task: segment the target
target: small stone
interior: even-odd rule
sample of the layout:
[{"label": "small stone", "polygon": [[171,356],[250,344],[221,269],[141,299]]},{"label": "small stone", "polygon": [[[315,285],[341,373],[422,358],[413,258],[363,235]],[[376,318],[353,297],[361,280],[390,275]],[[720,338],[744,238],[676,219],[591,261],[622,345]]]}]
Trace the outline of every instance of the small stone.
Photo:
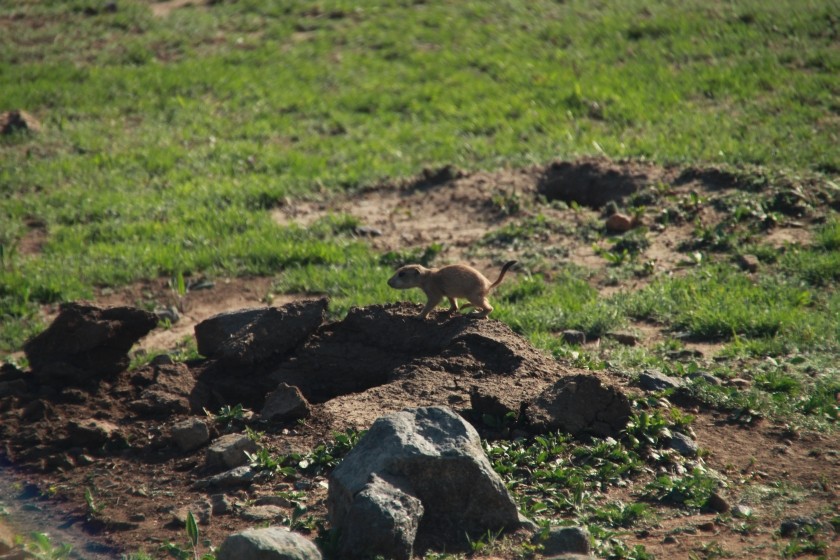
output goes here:
[{"label": "small stone", "polygon": [[178,423],[173,426],[170,434],[172,439],[180,450],[184,452],[192,451],[199,448],[210,440],[210,433],[207,424],[203,421],[197,418],[191,418]]},{"label": "small stone", "polygon": [[261,418],[268,421],[277,420],[295,420],[311,416],[311,409],[309,403],[303,396],[298,387],[292,386],[285,383],[281,383],[278,388],[267,396],[265,404],[260,414]]},{"label": "small stone", "polygon": [[249,558],[259,558],[263,560],[321,560],[322,556],[315,545],[300,535],[278,527],[268,527],[266,528],[253,528],[228,536],[219,549],[216,556],[217,560],[239,560]]},{"label": "small stone", "polygon": [[208,448],[206,456],[206,465],[210,468],[215,468],[219,467],[228,468],[232,468],[247,464],[249,460],[246,453],[256,453],[259,446],[245,434],[227,434],[220,437]]},{"label": "small stone", "polygon": [[740,518],[747,518],[752,516],[752,512],[751,508],[745,505],[740,504],[732,507],[732,513],[733,517]]},{"label": "small stone", "polygon": [[283,516],[284,514],[284,509],[278,506],[268,505],[258,505],[244,508],[239,515],[243,519],[248,521],[257,523],[270,522]]},{"label": "small stone", "polygon": [[739,265],[743,268],[750,272],[755,272],[759,269],[760,263],[759,259],[755,255],[746,254],[739,257]]},{"label": "small stone", "polygon": [[726,383],[729,385],[734,386],[738,388],[744,389],[748,388],[753,384],[748,380],[740,378],[732,378]]},{"label": "small stone", "polygon": [[699,525],[698,524],[698,529],[705,532],[714,532],[715,530],[715,524],[712,522],[705,522]]},{"label": "small stone", "polygon": [[698,446],[696,441],[690,437],[680,432],[674,432],[668,442],[668,448],[675,450],[681,455],[688,457],[693,457],[697,455],[698,450]]},{"label": "small stone", "polygon": [[228,513],[232,510],[233,504],[230,498],[224,494],[213,494],[210,498],[213,515],[220,515]]},{"label": "small stone", "polygon": [[718,386],[722,385],[722,381],[717,377],[713,375],[706,372],[696,372],[688,375],[688,377],[693,380],[699,380],[713,386]]},{"label": "small stone", "polygon": [[651,371],[641,373],[639,377],[639,385],[644,389],[650,391],[660,391],[668,389],[675,389],[681,387],[683,384],[682,380],[661,373],[659,372]]},{"label": "small stone", "polygon": [[568,344],[577,345],[582,345],[586,343],[586,336],[584,332],[577,330],[573,330],[569,329],[561,332],[561,336],[562,340]]},{"label": "small stone", "polygon": [[672,535],[668,535],[664,537],[662,542],[666,544],[678,544],[679,541]]},{"label": "small stone", "polygon": [[533,537],[533,541],[542,545],[542,554],[549,556],[553,556],[570,553],[577,554],[590,554],[591,549],[589,532],[583,527],[557,527],[552,529],[545,535],[538,533]]},{"label": "small stone", "polygon": [[707,503],[707,507],[711,510],[720,513],[724,513],[730,510],[730,506],[728,502],[717,492],[712,492]]},{"label": "small stone", "polygon": [[622,233],[628,231],[634,227],[635,223],[632,217],[628,216],[625,214],[617,212],[608,217],[605,221],[606,230],[610,232]]},{"label": "small stone", "polygon": [[221,488],[230,488],[240,486],[247,486],[254,482],[256,474],[249,466],[241,466],[208,478],[198,480],[192,484],[192,489]]}]

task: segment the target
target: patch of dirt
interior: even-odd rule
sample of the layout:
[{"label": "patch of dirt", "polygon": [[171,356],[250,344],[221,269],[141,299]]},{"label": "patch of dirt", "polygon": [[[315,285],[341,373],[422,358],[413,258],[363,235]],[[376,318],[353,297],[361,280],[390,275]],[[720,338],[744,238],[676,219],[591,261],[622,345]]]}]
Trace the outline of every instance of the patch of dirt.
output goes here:
[{"label": "patch of dirt", "polygon": [[173,10],[181,9],[186,7],[195,6],[204,6],[210,3],[210,0],[167,0],[165,1],[152,1],[150,4],[150,8],[154,16],[159,17],[166,17],[170,15]]},{"label": "patch of dirt", "polygon": [[[439,242],[443,248],[434,263],[465,262],[488,269],[500,261],[516,257],[531,272],[548,274],[568,264],[590,268],[592,283],[602,295],[639,288],[659,274],[681,274],[696,249],[715,259],[714,251],[696,246],[697,229],[716,227],[728,214],[713,202],[742,196],[737,177],[715,170],[680,170],[641,163],[586,159],[514,170],[468,173],[452,168],[430,170],[413,179],[369,189],[322,203],[289,200],[273,212],[278,223],[306,227],[330,214],[350,214],[359,220],[357,234],[379,252],[411,252]],[[193,488],[196,479],[208,475],[203,448],[185,453],[172,446],[165,436],[178,419],[204,418],[199,405],[211,398],[200,390],[207,362],[146,365],[102,382],[96,391],[26,385],[21,394],[0,395],[2,501],[20,528],[50,524],[78,530],[58,534],[87,551],[85,557],[95,559],[143,550],[165,558],[159,546],[169,541],[186,547],[183,511],[198,511],[217,494],[224,494],[232,506],[199,525],[202,536],[217,546],[232,532],[262,523],[291,524],[295,504],[282,505],[279,516],[260,522],[249,513],[249,505],[282,492],[300,492],[308,515],[324,519],[326,491],[324,474],[257,482],[247,487],[208,491]],[[406,304],[380,309],[364,308],[351,311],[346,328],[324,326],[294,357],[240,372],[217,367],[213,372],[246,382],[253,374],[305,387],[300,391],[313,402],[311,418],[267,424],[250,419],[251,427],[263,433],[260,443],[276,455],[307,451],[339,430],[367,428],[376,417],[407,406],[446,405],[469,416],[475,387],[522,402],[562,376],[585,373],[533,350],[525,341],[494,320],[480,323],[480,342],[473,331],[475,319],[433,312],[428,325],[439,335],[411,338],[419,307]],[[736,558],[775,557],[788,541],[777,536],[782,518],[798,515],[824,518],[839,515],[836,480],[840,480],[839,436],[792,432],[769,422],[748,426],[732,422],[725,413],[686,404],[682,407],[697,416],[693,428],[700,446],[708,452],[702,461],[727,477],[726,499],[732,504],[744,503],[755,511],[746,531],[741,520],[653,505],[659,519],[638,533],[622,532],[624,542],[642,544],[659,558],[687,558],[712,541]],[[297,295],[270,298],[272,278],[241,278],[199,283],[179,298],[164,279],[97,293],[93,303],[101,307],[132,306],[150,311],[175,307],[180,318],[168,328],[157,328],[137,343],[132,352],[175,351],[194,335],[195,325],[219,313],[301,300]],[[733,231],[774,247],[810,242],[810,226],[821,217],[816,205],[803,216],[784,217],[770,228],[744,232],[748,224],[732,224]],[[648,241],[632,263],[652,263],[647,275],[621,274],[626,268],[613,266],[602,252],[640,231]],[[607,235],[603,222],[611,204],[622,210],[634,207],[645,229],[621,235]],[[360,350],[347,351],[357,332],[352,321],[388,312],[388,328]],[[67,433],[89,433],[72,422],[111,423],[120,435],[90,444],[69,445]],[[605,489],[603,499],[633,501],[653,475],[653,471],[624,488]],[[670,339],[657,325],[632,324],[641,344],[651,347]],[[716,346],[685,343],[700,364],[711,364]],[[623,377],[598,372],[601,381],[632,391]],[[102,509],[93,515],[85,490]],[[295,526],[314,538],[314,524]],[[45,319],[54,320],[58,309],[44,308]],[[28,245],[33,252],[43,240],[33,235]],[[545,200],[559,190],[564,203]],[[836,540],[828,543],[829,554],[838,552]],[[502,231],[514,232],[491,239],[487,236]],[[170,9],[187,3],[166,2]],[[355,384],[366,375],[371,383]]]}]

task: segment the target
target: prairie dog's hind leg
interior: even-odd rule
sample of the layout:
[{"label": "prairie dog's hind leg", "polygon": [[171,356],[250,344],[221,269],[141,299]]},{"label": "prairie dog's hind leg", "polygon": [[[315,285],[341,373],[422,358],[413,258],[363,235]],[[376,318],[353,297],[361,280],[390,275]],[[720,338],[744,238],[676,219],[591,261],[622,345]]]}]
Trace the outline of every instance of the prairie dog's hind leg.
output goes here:
[{"label": "prairie dog's hind leg", "polygon": [[444,296],[429,296],[427,301],[424,307],[419,316],[421,319],[425,319],[430,312],[432,310],[440,303]]}]

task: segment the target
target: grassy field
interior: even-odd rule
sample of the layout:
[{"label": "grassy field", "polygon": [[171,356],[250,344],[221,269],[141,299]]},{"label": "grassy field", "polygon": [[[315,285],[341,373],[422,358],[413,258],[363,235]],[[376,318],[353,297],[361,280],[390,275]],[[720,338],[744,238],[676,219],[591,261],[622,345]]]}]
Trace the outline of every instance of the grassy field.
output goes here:
[{"label": "grassy field", "polygon": [[[155,18],[148,3],[125,1],[112,13],[93,0],[67,2],[5,2],[0,12],[3,28],[0,67],[0,108],[25,108],[45,123],[43,134],[4,137],[0,146],[0,312],[4,317],[0,347],[11,350],[39,326],[33,319],[36,304],[90,295],[91,288],[174,274],[271,274],[296,265],[375,261],[372,255],[339,234],[276,226],[265,211],[286,197],[315,196],[324,191],[346,190],[416,173],[425,166],[452,163],[466,169],[488,169],[586,154],[643,158],[659,162],[753,164],[802,172],[836,174],[840,168],[838,145],[840,53],[836,47],[838,2],[652,2],[630,1],[614,5],[585,2],[386,2],[357,7],[351,2],[220,2],[209,8],[184,8]],[[20,254],[28,223],[41,224],[48,234],[40,253]]]},{"label": "grassy field", "polygon": [[[25,109],[44,123],[40,134],[18,133],[0,138],[0,358],[19,350],[25,339],[43,328],[38,306],[92,295],[95,289],[159,277],[277,275],[277,291],[329,293],[338,316],[353,306],[422,296],[391,291],[384,284],[394,262],[410,255],[380,255],[352,234],[356,222],[348,216],[333,216],[308,227],[278,225],[269,212],[288,199],[314,199],[399,180],[448,163],[466,170],[490,170],[592,155],[650,161],[660,165],[715,165],[836,190],[840,184],[840,0],[591,1],[399,1],[383,2],[225,1],[153,15],[154,2],[120,0],[114,12],[93,0],[0,3],[0,110]],[[526,274],[500,287],[495,315],[544,348],[585,368],[617,368],[631,376],[651,367],[682,377],[699,366],[666,358],[685,345],[676,335],[653,350],[605,344],[608,355],[568,347],[552,333],[573,327],[595,337],[634,321],[647,321],[694,340],[720,342],[721,349],[712,374],[727,380],[748,371],[755,382],[748,391],[708,386],[695,389],[708,403],[771,415],[804,426],[833,431],[837,422],[840,379],[835,359],[840,347],[840,220],[828,209],[811,242],[779,254],[761,245],[748,246],[767,268],[755,283],[729,261],[746,251],[740,240],[698,231],[698,246],[727,257],[696,264],[683,276],[659,276],[637,291],[602,297],[581,268],[552,270],[552,281]],[[488,235],[525,239],[551,223],[523,221],[517,228]],[[616,275],[633,276],[641,263],[617,257]],[[620,511],[614,515],[643,516],[644,512]],[[37,248],[26,241],[39,234]]]}]

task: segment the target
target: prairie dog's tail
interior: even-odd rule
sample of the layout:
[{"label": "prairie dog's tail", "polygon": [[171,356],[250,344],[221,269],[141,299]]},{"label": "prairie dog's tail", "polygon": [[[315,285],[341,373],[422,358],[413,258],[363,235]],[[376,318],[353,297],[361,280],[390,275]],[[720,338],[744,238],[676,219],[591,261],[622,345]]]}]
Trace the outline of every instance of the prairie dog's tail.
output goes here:
[{"label": "prairie dog's tail", "polygon": [[517,263],[514,259],[513,261],[509,261],[504,264],[498,277],[496,281],[489,286],[488,291],[494,288],[499,285],[502,281],[506,273],[511,267]]}]

